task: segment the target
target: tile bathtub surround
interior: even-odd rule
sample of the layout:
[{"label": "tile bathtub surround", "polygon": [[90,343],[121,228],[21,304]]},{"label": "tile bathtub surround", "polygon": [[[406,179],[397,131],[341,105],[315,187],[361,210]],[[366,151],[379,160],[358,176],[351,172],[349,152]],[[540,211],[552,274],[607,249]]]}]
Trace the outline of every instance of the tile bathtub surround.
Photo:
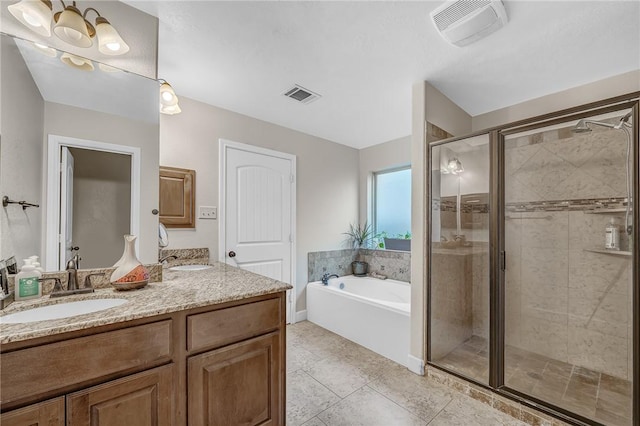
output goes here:
[{"label": "tile bathtub surround", "polygon": [[[111,267],[109,268],[79,269],[77,272],[78,278],[78,284],[81,288],[84,287],[85,279],[89,274],[105,274],[101,276],[93,276],[91,279],[92,287],[96,289],[111,288],[110,279],[111,275],[117,268]],[[150,277],[149,283],[162,282],[162,264],[157,264],[151,264],[143,265],[148,269]],[[44,272],[41,278],[59,278],[64,288],[66,288],[67,282],[67,271],[57,271],[55,272]],[[42,283],[42,295],[46,296],[52,293],[55,283],[54,281],[47,281]],[[9,286],[12,291],[15,287],[15,275],[9,275]]]},{"label": "tile bathtub surround", "polygon": [[209,250],[208,248],[197,248],[175,249],[165,249],[167,248],[159,250],[159,258],[162,258],[166,256],[178,256],[175,260],[172,259],[165,262],[165,266],[169,267],[182,265],[199,264],[209,264],[210,259]]},{"label": "tile bathtub surround", "polygon": [[354,425],[380,426],[425,425],[512,425],[516,426],[535,425],[559,426],[564,424],[532,409],[522,408],[519,404],[494,395],[486,390],[458,382],[454,386],[447,376],[436,378],[416,375],[405,368],[373,352],[307,321],[287,326],[287,424],[313,426]]},{"label": "tile bathtub surround", "polygon": [[351,263],[356,260],[363,261],[369,263],[369,272],[374,272],[382,274],[391,279],[406,282],[410,282],[410,253],[406,252],[387,250],[359,249],[360,250],[348,249],[340,250],[317,252],[310,252],[308,255],[308,278],[309,282],[319,281],[325,273],[331,274],[335,273],[341,276],[352,274]]},{"label": "tile bathtub surround", "polygon": [[357,259],[357,254],[355,249],[345,249],[341,250],[337,250],[317,252],[308,252],[308,282],[320,281],[322,277],[325,273],[334,274],[341,276],[352,274],[351,267],[351,263]]}]

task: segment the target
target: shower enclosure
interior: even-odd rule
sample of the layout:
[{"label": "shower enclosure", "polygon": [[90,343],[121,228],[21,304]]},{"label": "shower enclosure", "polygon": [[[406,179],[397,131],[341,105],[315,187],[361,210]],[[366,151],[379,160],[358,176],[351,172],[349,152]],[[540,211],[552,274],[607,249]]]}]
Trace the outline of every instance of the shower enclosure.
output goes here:
[{"label": "shower enclosure", "polygon": [[430,173],[429,285],[428,364],[577,424],[640,425],[639,355],[640,289],[639,285],[638,234],[638,106],[637,94],[512,124],[481,134],[431,143],[429,147]]}]

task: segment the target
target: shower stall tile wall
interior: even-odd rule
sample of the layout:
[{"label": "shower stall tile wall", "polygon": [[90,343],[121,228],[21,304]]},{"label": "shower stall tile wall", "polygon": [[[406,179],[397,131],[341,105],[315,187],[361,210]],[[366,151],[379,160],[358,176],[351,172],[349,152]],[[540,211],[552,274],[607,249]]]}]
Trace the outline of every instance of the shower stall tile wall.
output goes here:
[{"label": "shower stall tile wall", "polygon": [[[595,128],[591,133],[573,134],[568,127],[507,139],[505,146],[505,200],[507,204],[505,242],[507,257],[506,280],[506,344],[564,362],[630,380],[632,372],[631,341],[631,273],[632,257],[587,251],[594,249],[604,250],[605,227],[612,220],[622,226],[626,194],[625,167],[627,141],[624,132]],[[629,241],[625,232],[619,232],[622,250],[628,250]]]}]

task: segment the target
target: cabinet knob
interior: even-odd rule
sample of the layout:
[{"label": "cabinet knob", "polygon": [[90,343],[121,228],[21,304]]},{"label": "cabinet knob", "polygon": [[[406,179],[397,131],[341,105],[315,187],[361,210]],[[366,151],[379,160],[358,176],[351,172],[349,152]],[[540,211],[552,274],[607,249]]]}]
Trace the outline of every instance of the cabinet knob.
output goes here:
[{"label": "cabinet knob", "polygon": [[237,254],[233,251],[229,251],[228,255],[230,258],[234,258],[236,255]]}]

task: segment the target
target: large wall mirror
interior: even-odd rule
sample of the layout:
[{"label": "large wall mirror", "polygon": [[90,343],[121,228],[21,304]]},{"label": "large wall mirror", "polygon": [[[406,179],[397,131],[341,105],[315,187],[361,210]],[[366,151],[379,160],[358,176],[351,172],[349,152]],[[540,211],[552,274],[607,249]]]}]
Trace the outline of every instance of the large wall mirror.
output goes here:
[{"label": "large wall mirror", "polygon": [[124,234],[138,234],[138,254],[143,263],[157,262],[157,217],[152,214],[158,203],[159,122],[157,81],[91,61],[28,41],[1,34],[0,171],[0,196],[6,196],[13,201],[26,201],[40,206],[24,208],[16,204],[8,204],[0,213],[0,260],[14,255],[20,264],[22,259],[32,255],[39,255],[46,270],[62,270],[67,259],[77,253],[82,257],[81,268],[111,267],[122,255]]}]

